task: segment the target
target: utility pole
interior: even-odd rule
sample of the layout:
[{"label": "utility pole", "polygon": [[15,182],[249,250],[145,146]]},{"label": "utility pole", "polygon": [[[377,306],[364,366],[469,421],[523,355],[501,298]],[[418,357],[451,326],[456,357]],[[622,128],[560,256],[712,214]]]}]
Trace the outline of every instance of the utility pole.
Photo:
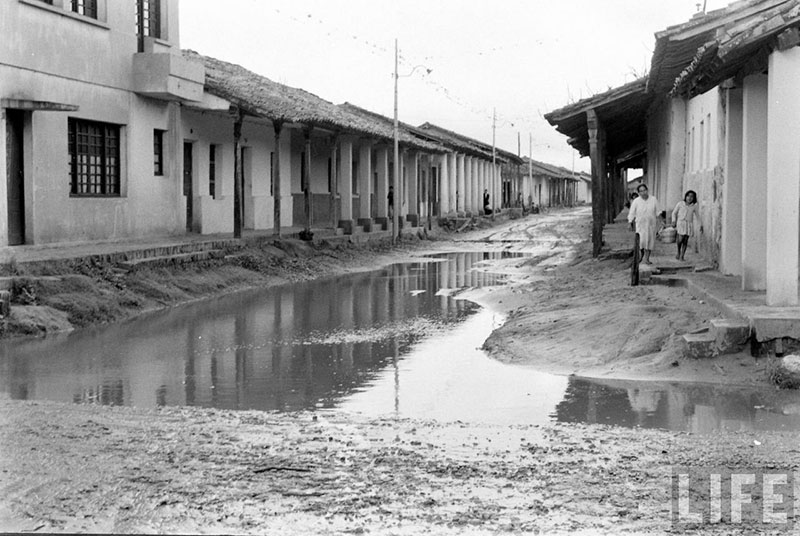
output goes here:
[{"label": "utility pole", "polygon": [[402,181],[400,177],[399,144],[398,102],[398,41],[396,37],[395,42],[394,81],[394,110],[393,133],[393,142],[394,160],[393,164],[394,172],[393,215],[393,233],[395,241],[399,241],[401,234],[399,213],[402,206],[401,201],[403,199],[401,191],[402,187]]},{"label": "utility pole", "polygon": [[529,193],[530,199],[532,205],[533,199],[533,192],[532,169],[532,133],[529,133],[529,164],[528,162]]},{"label": "utility pole", "polygon": [[[502,180],[502,177],[498,178],[497,176],[496,157],[496,108],[493,108],[492,138],[492,162],[493,186],[495,190],[492,197],[495,198],[492,214],[492,220],[494,221],[497,210],[497,201],[498,181]],[[502,196],[502,182],[501,181],[499,190]]]}]

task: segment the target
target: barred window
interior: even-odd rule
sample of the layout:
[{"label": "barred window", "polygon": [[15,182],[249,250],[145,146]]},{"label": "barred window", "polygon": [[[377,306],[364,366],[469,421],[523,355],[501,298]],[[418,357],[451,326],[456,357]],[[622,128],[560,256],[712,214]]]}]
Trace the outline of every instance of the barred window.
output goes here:
[{"label": "barred window", "polygon": [[136,0],[136,19],[137,35],[142,36],[148,36],[157,38],[161,38],[161,4],[160,0]]},{"label": "barred window", "polygon": [[76,13],[92,18],[97,19],[98,15],[97,0],[71,0],[71,10]]},{"label": "barred window", "polygon": [[116,125],[70,118],[68,122],[69,134],[69,143],[71,196],[120,196],[120,128]]},{"label": "barred window", "polygon": [[209,145],[209,194],[212,198],[216,198],[216,145]]},{"label": "barred window", "polygon": [[157,176],[164,176],[164,131],[156,129],[154,131],[154,174]]}]

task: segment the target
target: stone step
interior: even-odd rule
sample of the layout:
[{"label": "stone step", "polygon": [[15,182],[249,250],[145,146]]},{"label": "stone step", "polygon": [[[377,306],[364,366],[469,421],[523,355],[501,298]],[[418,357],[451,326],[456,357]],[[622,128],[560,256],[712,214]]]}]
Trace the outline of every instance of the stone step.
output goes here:
[{"label": "stone step", "polygon": [[180,265],[223,258],[226,254],[221,250],[205,250],[203,251],[195,251],[170,255],[134,259],[118,263],[120,268],[130,271],[143,268],[153,268]]},{"label": "stone step", "polygon": [[715,336],[715,345],[718,354],[724,354],[737,353],[744,350],[748,347],[751,335],[751,331],[749,323],[739,320],[721,318],[711,320],[711,331]]},{"label": "stone step", "polygon": [[687,333],[682,336],[684,344],[684,356],[691,359],[702,359],[716,357],[716,334],[708,330],[697,333]]}]

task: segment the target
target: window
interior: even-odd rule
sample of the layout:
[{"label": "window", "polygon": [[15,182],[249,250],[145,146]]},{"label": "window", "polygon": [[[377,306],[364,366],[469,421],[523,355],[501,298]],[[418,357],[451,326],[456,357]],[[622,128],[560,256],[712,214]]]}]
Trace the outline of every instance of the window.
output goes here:
[{"label": "window", "polygon": [[154,143],[154,174],[157,176],[164,176],[164,163],[163,159],[164,151],[164,131],[162,130],[155,129],[153,137]]},{"label": "window", "polygon": [[69,138],[71,196],[120,196],[120,127],[112,124],[70,118],[68,122]]},{"label": "window", "polygon": [[217,146],[213,144],[209,146],[209,194],[212,198],[216,198],[216,148]]},{"label": "window", "polygon": [[150,37],[161,38],[161,0],[136,0],[136,26],[137,34],[141,37],[148,36]]},{"label": "window", "polygon": [[98,11],[97,0],[71,0],[71,11],[91,18],[98,19]]}]

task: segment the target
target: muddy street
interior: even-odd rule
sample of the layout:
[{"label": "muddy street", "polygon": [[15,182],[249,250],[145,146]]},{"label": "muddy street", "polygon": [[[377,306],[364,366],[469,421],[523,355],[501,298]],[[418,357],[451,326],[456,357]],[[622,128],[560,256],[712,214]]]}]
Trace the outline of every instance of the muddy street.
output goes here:
[{"label": "muddy street", "polygon": [[[329,534],[662,533],[674,530],[726,534],[743,526],[755,530],[786,529],[752,514],[741,525],[676,522],[673,499],[676,468],[719,467],[746,472],[765,467],[788,473],[798,466],[799,397],[767,386],[763,363],[744,354],[697,363],[681,357],[675,338],[717,314],[681,289],[654,286],[628,287],[626,259],[593,260],[588,253],[589,209],[530,215],[371,257],[372,266],[342,263],[341,277],[258,290],[173,309],[127,322],[96,327],[46,339],[7,341],[0,350],[0,487],[0,527],[8,531]],[[690,511],[703,511],[709,493],[693,489]]]}]

